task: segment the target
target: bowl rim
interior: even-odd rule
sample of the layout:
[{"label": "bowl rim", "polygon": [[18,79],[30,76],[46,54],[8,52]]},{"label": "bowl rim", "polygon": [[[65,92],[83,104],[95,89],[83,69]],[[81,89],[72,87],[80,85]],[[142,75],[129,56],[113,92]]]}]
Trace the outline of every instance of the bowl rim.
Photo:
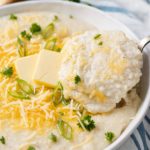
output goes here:
[{"label": "bowl rim", "polygon": [[[55,4],[53,3],[60,5],[66,5],[72,7],[79,7],[83,9],[87,9],[96,13],[100,13],[108,19],[115,23],[120,25],[124,28],[128,30],[131,36],[137,41],[139,41],[139,38],[125,25],[119,21],[110,16],[101,10],[94,7],[89,6],[84,4],[71,2],[67,1],[51,0],[52,1],[46,0],[39,1],[37,0],[32,0],[34,1],[17,2],[12,4],[8,4],[0,7],[0,12],[5,10],[11,9],[12,8],[22,7],[30,5],[39,4]],[[141,122],[145,115],[150,105],[150,87],[148,87],[147,93],[145,99],[142,100],[142,102],[143,102],[139,108],[137,113],[135,117],[129,124],[125,130],[123,132],[112,144],[108,145],[105,149],[107,150],[111,150],[119,148],[129,137]],[[6,12],[6,14],[0,16],[6,16],[7,12],[7,10]],[[16,12],[11,12],[14,13]],[[18,13],[20,13],[19,11]]]}]

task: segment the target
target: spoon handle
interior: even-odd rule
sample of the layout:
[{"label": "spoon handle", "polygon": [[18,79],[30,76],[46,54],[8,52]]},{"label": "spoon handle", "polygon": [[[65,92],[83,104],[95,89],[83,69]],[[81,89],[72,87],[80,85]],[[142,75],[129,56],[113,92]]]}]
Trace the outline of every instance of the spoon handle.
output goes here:
[{"label": "spoon handle", "polygon": [[138,46],[138,47],[141,51],[142,52],[145,46],[149,43],[150,43],[150,36],[146,36],[148,37],[143,38],[140,42]]}]

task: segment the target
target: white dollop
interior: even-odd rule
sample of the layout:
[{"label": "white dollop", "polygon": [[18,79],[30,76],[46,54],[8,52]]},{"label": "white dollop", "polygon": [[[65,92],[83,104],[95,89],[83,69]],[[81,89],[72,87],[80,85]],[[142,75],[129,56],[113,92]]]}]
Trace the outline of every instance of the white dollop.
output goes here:
[{"label": "white dollop", "polygon": [[[63,84],[65,97],[69,97],[73,98],[84,105],[87,110],[92,113],[108,112],[108,111],[112,110],[121,99],[126,97],[128,91],[132,89],[140,80],[142,64],[142,54],[139,50],[136,43],[128,39],[124,33],[119,31],[109,31],[105,32],[93,31],[88,31],[83,34],[75,36],[68,40],[65,44],[62,52],[64,56],[61,68],[59,75],[60,80]],[[77,74],[82,81],[75,85],[74,79]],[[95,37],[100,33],[99,37]]]}]

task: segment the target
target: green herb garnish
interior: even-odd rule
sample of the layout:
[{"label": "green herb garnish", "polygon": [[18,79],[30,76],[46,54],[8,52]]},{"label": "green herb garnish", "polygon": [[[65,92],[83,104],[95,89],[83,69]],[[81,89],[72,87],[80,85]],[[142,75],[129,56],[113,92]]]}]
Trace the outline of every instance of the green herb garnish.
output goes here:
[{"label": "green herb garnish", "polygon": [[104,44],[103,43],[102,41],[97,44],[100,45],[100,46]]},{"label": "green herb garnish", "polygon": [[33,23],[30,28],[30,30],[32,34],[36,34],[40,33],[42,29],[41,29],[40,25],[36,24],[38,23]]},{"label": "green herb garnish", "polygon": [[15,98],[24,99],[30,99],[29,95],[28,95],[21,91],[8,91],[8,94],[13,97]]},{"label": "green herb garnish", "polygon": [[23,57],[27,55],[25,43],[18,37],[17,41],[18,43],[18,53],[20,57]]},{"label": "green herb garnish", "polygon": [[74,79],[75,84],[79,84],[77,83],[81,82],[81,79],[79,75],[76,75]]},{"label": "green herb garnish", "polygon": [[106,140],[110,142],[112,142],[115,136],[113,132],[106,132],[105,135]]},{"label": "green herb garnish", "polygon": [[43,28],[42,35],[44,39],[47,39],[48,38],[54,33],[55,27],[54,23],[50,23],[44,30]]},{"label": "green herb garnish", "polygon": [[6,142],[4,137],[3,135],[0,139],[0,141],[2,144],[6,144]]},{"label": "green herb garnish", "polygon": [[49,139],[54,142],[57,142],[57,136],[52,133],[49,135]]},{"label": "green herb garnish", "polygon": [[17,20],[18,19],[16,15],[12,14],[11,14],[9,18],[11,20]]},{"label": "green herb garnish", "polygon": [[90,131],[96,127],[95,124],[94,120],[92,120],[91,116],[87,115],[88,116],[84,116],[81,120],[82,125],[79,123],[77,124],[81,129],[83,124],[83,126],[84,126],[87,131]]},{"label": "green herb garnish", "polygon": [[65,139],[70,140],[72,139],[73,135],[73,130],[71,126],[69,124],[62,120],[58,120],[57,125],[59,132]]},{"label": "green herb garnish", "polygon": [[53,21],[58,21],[59,20],[58,16],[55,15]]},{"label": "green herb garnish", "polygon": [[10,77],[13,75],[13,67],[7,67],[3,69],[2,72],[0,72],[1,73],[5,76]]},{"label": "green herb garnish", "polygon": [[34,91],[32,86],[24,80],[20,79],[16,79],[18,86],[20,89],[22,91],[27,94],[34,94]]},{"label": "green herb garnish", "polygon": [[101,34],[96,34],[94,37],[94,39],[97,39],[101,37]]},{"label": "green herb garnish", "polygon": [[62,102],[63,100],[64,102],[65,97],[64,99],[63,91],[63,87],[61,83],[59,81],[55,89],[54,90],[53,94],[52,95],[52,100],[55,106],[56,106]]},{"label": "green herb garnish", "polygon": [[71,19],[75,18],[71,15],[69,15],[69,18]]},{"label": "green herb garnish", "polygon": [[27,150],[36,150],[33,146],[29,146]]},{"label": "green herb garnish", "polygon": [[33,37],[31,35],[24,30],[24,31],[21,32],[21,36],[29,41],[31,41],[29,40]]},{"label": "green herb garnish", "polygon": [[34,91],[32,86],[25,81],[21,79],[16,79],[17,83],[18,89],[14,91],[8,91],[8,94],[15,98],[24,99],[30,99],[30,95],[35,93],[34,92]]}]

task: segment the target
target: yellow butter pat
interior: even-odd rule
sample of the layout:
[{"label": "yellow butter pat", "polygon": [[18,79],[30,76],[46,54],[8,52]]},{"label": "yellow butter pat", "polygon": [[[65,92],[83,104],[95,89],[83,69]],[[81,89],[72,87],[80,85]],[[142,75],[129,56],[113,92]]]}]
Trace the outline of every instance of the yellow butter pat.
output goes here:
[{"label": "yellow butter pat", "polygon": [[47,50],[41,50],[37,59],[37,61],[34,74],[33,77],[34,82],[37,84],[44,84],[46,86],[51,87],[55,87],[58,81],[58,73],[60,68],[61,62],[61,57],[62,59],[61,53]]}]

